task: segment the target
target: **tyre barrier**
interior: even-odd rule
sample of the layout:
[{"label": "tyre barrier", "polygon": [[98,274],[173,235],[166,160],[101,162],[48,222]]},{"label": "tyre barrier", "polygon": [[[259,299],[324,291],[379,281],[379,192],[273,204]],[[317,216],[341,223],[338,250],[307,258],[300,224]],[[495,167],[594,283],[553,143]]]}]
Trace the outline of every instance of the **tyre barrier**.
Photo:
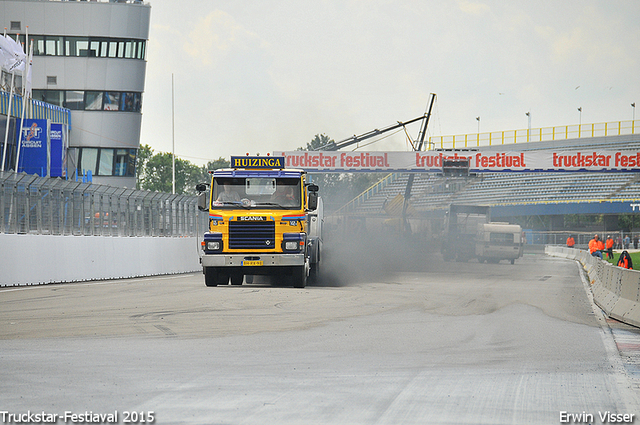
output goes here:
[{"label": "tyre barrier", "polygon": [[640,328],[640,271],[632,270],[614,266],[607,262],[591,255],[586,250],[554,246],[545,246],[546,255],[576,260],[580,262],[589,277],[594,301],[609,317]]}]

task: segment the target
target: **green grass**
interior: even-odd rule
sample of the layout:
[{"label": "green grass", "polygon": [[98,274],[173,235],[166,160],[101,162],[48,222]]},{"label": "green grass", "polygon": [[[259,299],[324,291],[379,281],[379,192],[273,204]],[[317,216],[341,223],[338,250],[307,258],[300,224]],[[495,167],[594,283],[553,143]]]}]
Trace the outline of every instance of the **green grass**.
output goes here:
[{"label": "green grass", "polygon": [[[640,252],[630,252],[629,254],[632,260],[633,265],[635,270],[636,269],[640,269]],[[618,251],[614,250],[614,257],[611,259],[607,259],[607,257],[606,252],[603,252],[603,259],[608,262],[615,265],[617,264],[620,254],[623,251],[619,250]]]}]

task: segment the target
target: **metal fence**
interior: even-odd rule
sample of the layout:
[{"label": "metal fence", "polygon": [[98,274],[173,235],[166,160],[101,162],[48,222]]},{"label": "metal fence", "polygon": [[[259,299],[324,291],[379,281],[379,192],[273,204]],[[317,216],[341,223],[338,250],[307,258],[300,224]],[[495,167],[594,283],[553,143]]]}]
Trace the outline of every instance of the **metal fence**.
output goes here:
[{"label": "metal fence", "polygon": [[430,148],[463,148],[512,144],[518,144],[522,143],[599,137],[608,136],[631,135],[640,133],[640,119],[630,121],[623,121],[572,125],[527,129],[478,133],[447,136],[430,136],[429,143]]},{"label": "metal fence", "polygon": [[206,226],[206,215],[198,212],[196,196],[176,195],[100,185],[12,172],[0,173],[0,233],[94,236],[154,236],[177,237],[199,235]]}]

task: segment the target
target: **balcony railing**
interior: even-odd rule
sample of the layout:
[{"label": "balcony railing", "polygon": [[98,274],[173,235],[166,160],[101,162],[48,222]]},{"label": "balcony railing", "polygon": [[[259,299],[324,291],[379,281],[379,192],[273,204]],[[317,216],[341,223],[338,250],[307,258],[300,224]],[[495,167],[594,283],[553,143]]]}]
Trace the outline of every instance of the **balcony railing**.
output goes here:
[{"label": "balcony railing", "polygon": [[429,149],[457,149],[522,143],[573,139],[640,134],[640,120],[623,121],[572,125],[538,128],[491,132],[446,136],[433,136],[429,138]]}]

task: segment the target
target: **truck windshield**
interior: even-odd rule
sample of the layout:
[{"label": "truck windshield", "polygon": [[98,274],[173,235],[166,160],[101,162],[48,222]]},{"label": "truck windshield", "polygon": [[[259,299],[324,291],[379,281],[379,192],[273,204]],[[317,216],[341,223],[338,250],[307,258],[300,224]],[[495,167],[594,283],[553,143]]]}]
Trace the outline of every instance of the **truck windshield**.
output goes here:
[{"label": "truck windshield", "polygon": [[212,205],[212,209],[231,209],[235,208],[256,209],[301,209],[301,183],[300,179],[289,178],[253,177],[240,178],[222,177],[214,178]]}]

